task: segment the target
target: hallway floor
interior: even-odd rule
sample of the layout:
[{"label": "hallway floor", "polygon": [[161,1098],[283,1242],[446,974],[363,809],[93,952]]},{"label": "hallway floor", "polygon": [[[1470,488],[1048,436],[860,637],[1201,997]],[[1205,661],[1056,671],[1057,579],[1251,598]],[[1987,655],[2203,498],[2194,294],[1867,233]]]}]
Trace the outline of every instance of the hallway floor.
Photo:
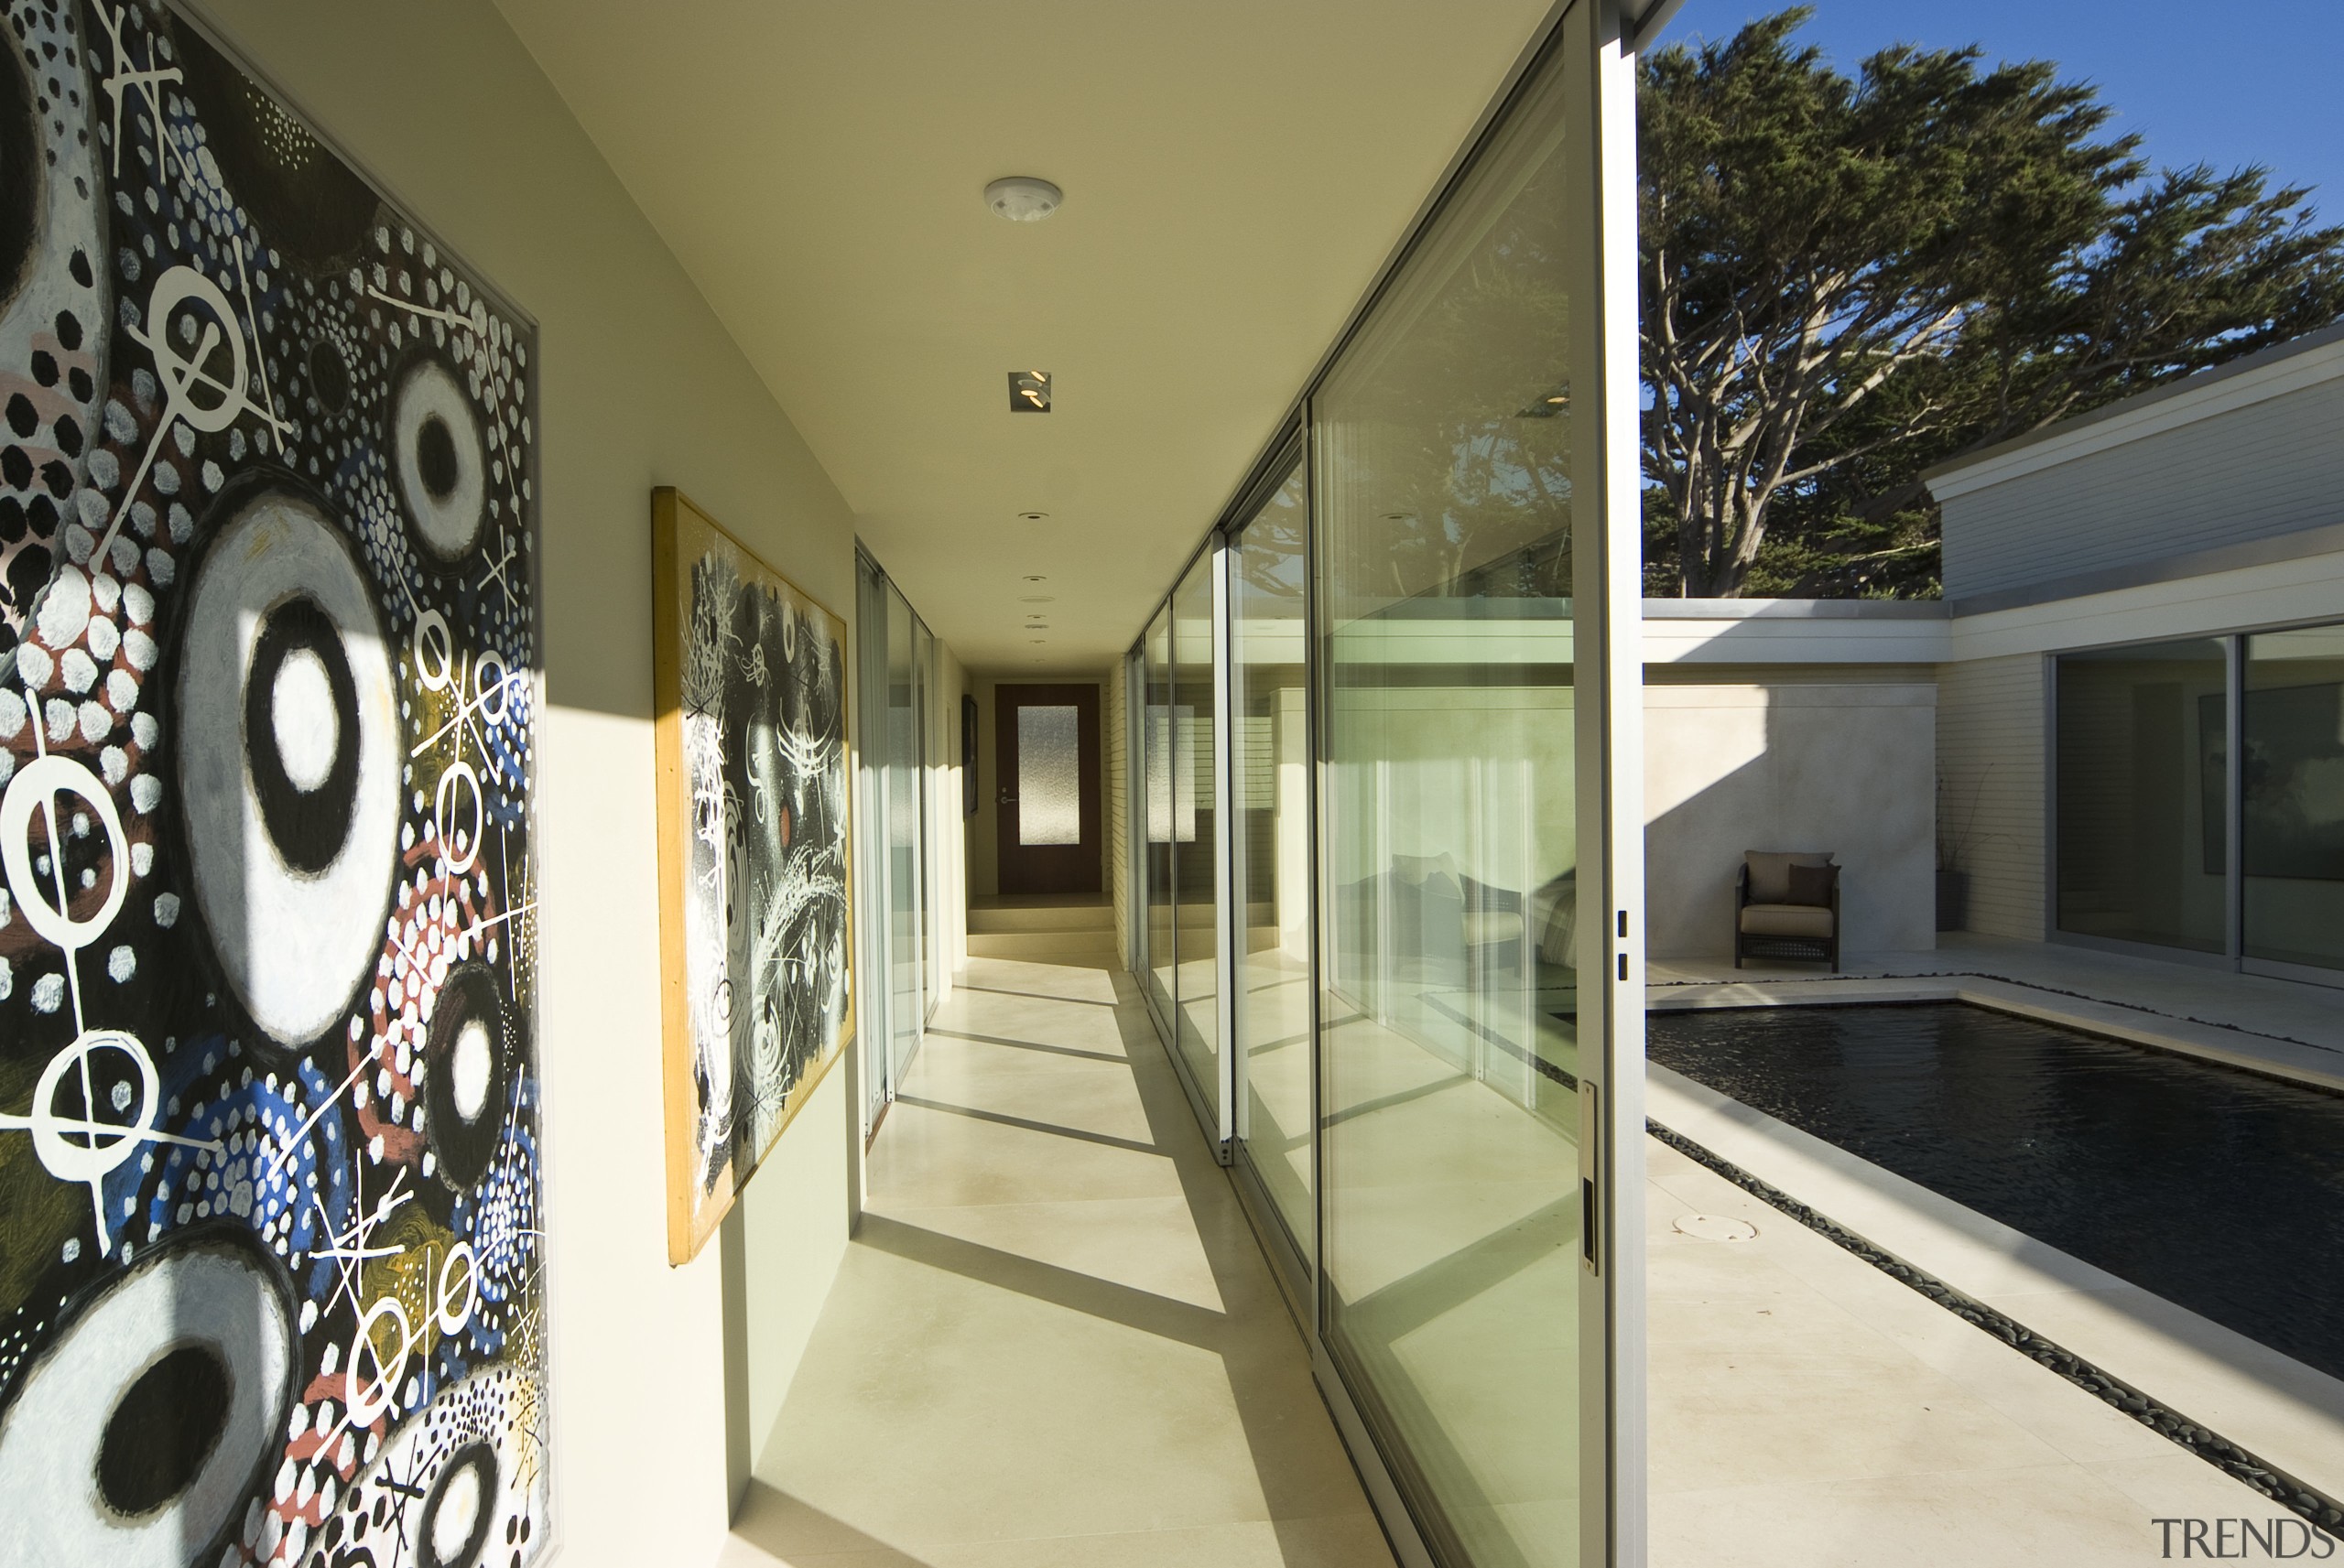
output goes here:
[{"label": "hallway floor", "polygon": [[752,1494],[724,1562],[732,1568],[1388,1568],[1392,1559],[1312,1380],[1303,1345],[1224,1172],[1214,1163],[1130,979],[1114,968],[977,957],[936,1017],[919,1058],[872,1149],[867,1210],[775,1429],[759,1454]]}]

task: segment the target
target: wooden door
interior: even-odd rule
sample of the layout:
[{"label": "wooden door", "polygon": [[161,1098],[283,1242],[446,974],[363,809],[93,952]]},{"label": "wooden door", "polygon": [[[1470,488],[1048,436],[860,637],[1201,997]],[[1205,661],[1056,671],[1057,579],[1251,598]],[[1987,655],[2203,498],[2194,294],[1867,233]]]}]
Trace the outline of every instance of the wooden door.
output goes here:
[{"label": "wooden door", "polygon": [[1085,684],[1004,685],[996,687],[996,769],[998,887],[1001,894],[1095,893],[1101,891],[1103,830],[1099,687]]}]

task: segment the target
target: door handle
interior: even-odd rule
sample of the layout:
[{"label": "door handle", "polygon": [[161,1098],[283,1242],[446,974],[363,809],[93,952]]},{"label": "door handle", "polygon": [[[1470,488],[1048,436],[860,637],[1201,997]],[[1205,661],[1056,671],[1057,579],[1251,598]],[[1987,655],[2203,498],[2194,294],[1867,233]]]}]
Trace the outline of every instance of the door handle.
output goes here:
[{"label": "door handle", "polygon": [[1004,789],[999,792],[997,798],[997,804],[1013,804],[1016,802],[1017,797],[1014,791]]}]

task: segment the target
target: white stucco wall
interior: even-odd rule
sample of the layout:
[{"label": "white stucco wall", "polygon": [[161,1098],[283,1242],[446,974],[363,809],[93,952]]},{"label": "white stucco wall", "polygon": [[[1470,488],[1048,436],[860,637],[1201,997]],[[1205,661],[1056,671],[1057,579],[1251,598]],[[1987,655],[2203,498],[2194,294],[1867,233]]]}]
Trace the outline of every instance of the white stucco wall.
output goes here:
[{"label": "white stucco wall", "polygon": [[1730,954],[1735,873],[1746,850],[1829,850],[1841,866],[1845,952],[1920,951],[1934,948],[1936,686],[1926,680],[1887,684],[1785,679],[1698,685],[1654,685],[1645,693],[1647,942],[1656,957]]}]

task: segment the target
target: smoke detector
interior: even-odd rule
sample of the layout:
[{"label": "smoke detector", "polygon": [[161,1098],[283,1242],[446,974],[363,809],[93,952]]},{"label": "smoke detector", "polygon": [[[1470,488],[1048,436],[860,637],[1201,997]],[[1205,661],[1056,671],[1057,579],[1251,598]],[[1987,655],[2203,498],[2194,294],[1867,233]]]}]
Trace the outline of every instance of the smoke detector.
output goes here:
[{"label": "smoke detector", "polygon": [[1030,176],[1011,176],[993,180],[985,187],[984,199],[989,209],[998,216],[1015,222],[1036,222],[1050,217],[1063,203],[1063,191],[1051,181]]}]

